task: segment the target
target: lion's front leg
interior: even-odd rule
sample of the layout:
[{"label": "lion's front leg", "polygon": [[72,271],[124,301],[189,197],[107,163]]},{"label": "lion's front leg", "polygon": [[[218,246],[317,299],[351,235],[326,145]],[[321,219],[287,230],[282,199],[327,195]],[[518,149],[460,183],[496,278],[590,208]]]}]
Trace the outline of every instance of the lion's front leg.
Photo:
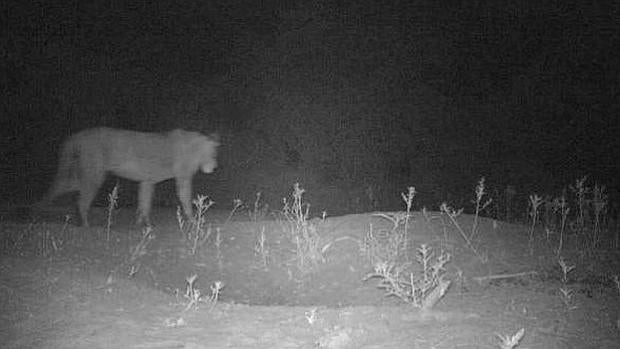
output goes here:
[{"label": "lion's front leg", "polygon": [[141,224],[150,225],[150,212],[152,204],[152,199],[155,182],[146,181],[144,182],[140,182],[139,187],[139,192],[138,199],[139,201],[137,215],[137,224]]},{"label": "lion's front leg", "polygon": [[177,194],[180,202],[182,206],[183,211],[186,217],[192,217],[193,212],[192,211],[191,196],[192,182],[191,178],[176,178]]}]

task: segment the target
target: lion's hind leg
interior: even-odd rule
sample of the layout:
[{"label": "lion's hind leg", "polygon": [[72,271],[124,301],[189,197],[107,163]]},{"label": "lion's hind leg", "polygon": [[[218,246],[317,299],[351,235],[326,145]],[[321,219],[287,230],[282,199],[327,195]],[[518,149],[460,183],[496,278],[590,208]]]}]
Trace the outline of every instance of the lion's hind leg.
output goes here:
[{"label": "lion's hind leg", "polygon": [[80,190],[79,176],[78,171],[78,160],[79,153],[74,143],[70,140],[65,142],[62,148],[58,168],[53,182],[45,196],[36,204],[40,207],[50,206],[55,198],[56,198],[63,194]]},{"label": "lion's hind leg", "polygon": [[91,205],[97,193],[99,188],[105,177],[105,173],[102,171],[98,171],[95,169],[84,171],[84,172],[80,181],[80,193],[78,202],[78,206],[81,223],[84,227],[89,227],[88,217],[88,213]]}]

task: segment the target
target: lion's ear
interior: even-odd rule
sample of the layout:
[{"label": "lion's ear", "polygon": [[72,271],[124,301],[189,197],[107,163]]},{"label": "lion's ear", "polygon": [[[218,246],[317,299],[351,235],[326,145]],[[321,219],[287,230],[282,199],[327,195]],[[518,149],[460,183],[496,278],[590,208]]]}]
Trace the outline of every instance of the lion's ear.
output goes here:
[{"label": "lion's ear", "polygon": [[209,138],[213,141],[217,143],[220,143],[220,135],[217,133],[211,133],[210,135],[209,133]]}]

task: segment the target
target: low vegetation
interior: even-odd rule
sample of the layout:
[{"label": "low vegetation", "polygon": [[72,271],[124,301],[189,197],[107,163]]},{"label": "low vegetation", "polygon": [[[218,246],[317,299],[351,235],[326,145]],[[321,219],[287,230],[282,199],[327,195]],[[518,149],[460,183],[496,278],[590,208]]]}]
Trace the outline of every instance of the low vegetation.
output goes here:
[{"label": "low vegetation", "polygon": [[[280,266],[284,265],[295,280],[310,280],[311,275],[324,272],[322,266],[330,263],[329,253],[337,251],[339,241],[352,240],[368,269],[360,283],[375,283],[384,295],[428,313],[457,285],[461,285],[467,278],[480,282],[547,275],[556,281],[558,305],[570,313],[580,308],[580,299],[575,282],[584,277],[605,251],[616,251],[620,248],[617,218],[610,215],[608,198],[605,187],[598,184],[590,185],[585,176],[568,186],[558,195],[528,194],[527,222],[523,222],[523,230],[530,256],[552,256],[554,263],[550,274],[543,270],[478,276],[464,275],[459,265],[453,265],[454,241],[461,241],[465,251],[482,265],[487,265],[493,252],[485,245],[482,226],[491,222],[494,230],[499,230],[501,222],[492,218],[498,204],[487,196],[487,181],[482,177],[474,187],[470,220],[463,218],[465,208],[453,208],[447,201],[440,204],[438,213],[422,208],[420,214],[414,213],[416,190],[413,186],[401,193],[404,211],[373,213],[365,232],[355,236],[334,237],[325,233],[327,218],[325,211],[317,218],[311,218],[311,206],[305,199],[306,190],[298,183],[294,183],[290,196],[282,199],[282,209],[273,212],[262,200],[262,193],[257,193],[253,203],[247,207],[241,200],[234,200],[231,210],[223,221],[216,224],[209,219],[208,212],[216,204],[208,197],[200,194],[193,202],[195,209],[193,216],[187,217],[177,210],[177,223],[186,257],[196,259],[209,246],[208,255],[217,260],[217,269],[222,275],[225,268],[224,238],[237,212],[247,212],[253,235],[252,253],[259,268],[264,272],[282,272]],[[12,226],[4,222],[1,248],[5,255],[30,256],[51,260],[84,240],[68,215],[60,226],[34,222],[25,226]],[[154,263],[148,256],[154,254],[155,229],[148,225],[139,234],[133,234],[120,259],[111,269],[105,285],[110,285],[120,278],[154,274],[148,265]],[[184,312],[206,304],[210,310],[218,304],[225,284],[222,280],[210,281],[208,294],[203,294],[197,285],[198,273],[187,271],[185,292],[176,292]],[[103,236],[97,234],[107,251],[114,251],[120,240],[114,227],[119,189],[117,185],[109,195]],[[524,327],[510,335],[499,335],[499,348],[517,348],[526,334]],[[416,222],[440,228],[432,231],[436,235],[431,242],[416,235]],[[604,275],[604,284],[620,297],[619,274]],[[317,307],[305,314],[310,326],[319,320]],[[282,228],[280,234],[266,228],[270,217],[275,217],[275,226]],[[183,326],[185,319],[181,316],[167,320],[171,326]]]}]

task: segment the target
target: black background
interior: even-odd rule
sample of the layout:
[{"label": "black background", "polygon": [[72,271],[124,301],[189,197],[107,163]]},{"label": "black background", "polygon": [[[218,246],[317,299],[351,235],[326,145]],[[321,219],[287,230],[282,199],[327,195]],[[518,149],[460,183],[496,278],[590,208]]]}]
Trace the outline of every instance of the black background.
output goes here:
[{"label": "black background", "polygon": [[[297,179],[307,191],[314,208],[338,214],[376,208],[367,202],[369,187],[377,198],[381,209],[402,208],[399,194],[412,184],[419,190],[416,205],[435,208],[443,200],[470,207],[476,180],[485,175],[489,194],[499,198],[507,185],[514,185],[524,204],[530,192],[556,194],[578,178],[589,174],[589,184],[604,184],[612,198],[617,198],[619,185],[620,85],[620,4],[597,0],[586,7],[577,2],[497,1],[167,1],[163,2],[89,1],[8,1],[1,2],[1,162],[0,193],[7,203],[32,203],[44,194],[55,171],[58,149],[65,136],[88,127],[107,126],[147,131],[163,131],[179,127],[208,133],[216,130],[223,137],[218,173],[198,176],[194,189],[211,195],[222,209],[228,207],[233,198],[252,199],[255,191],[263,191],[266,199],[276,206]],[[134,202],[135,186],[123,186],[122,202]],[[159,198],[169,196],[173,187],[168,183],[159,187]]]}]

